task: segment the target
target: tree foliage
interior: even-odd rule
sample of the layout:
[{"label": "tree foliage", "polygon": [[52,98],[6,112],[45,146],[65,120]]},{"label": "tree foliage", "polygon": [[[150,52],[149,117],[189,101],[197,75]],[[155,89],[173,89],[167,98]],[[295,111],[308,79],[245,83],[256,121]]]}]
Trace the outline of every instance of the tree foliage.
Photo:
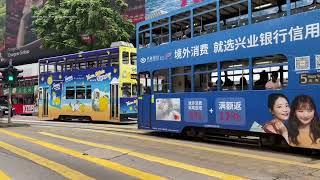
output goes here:
[{"label": "tree foliage", "polygon": [[[62,50],[72,48],[85,51],[88,50],[104,48],[109,47],[112,42],[119,41],[129,41],[131,35],[134,31],[134,25],[122,16],[128,5],[122,0],[48,0],[43,7],[39,8],[33,7],[33,30],[37,35],[38,37],[42,39],[44,47],[49,48],[53,48]],[[91,43],[85,41],[83,37],[88,37],[92,40]]]},{"label": "tree foliage", "polygon": [[1,44],[4,40],[5,25],[6,15],[6,7],[5,0],[0,0],[0,42]]}]

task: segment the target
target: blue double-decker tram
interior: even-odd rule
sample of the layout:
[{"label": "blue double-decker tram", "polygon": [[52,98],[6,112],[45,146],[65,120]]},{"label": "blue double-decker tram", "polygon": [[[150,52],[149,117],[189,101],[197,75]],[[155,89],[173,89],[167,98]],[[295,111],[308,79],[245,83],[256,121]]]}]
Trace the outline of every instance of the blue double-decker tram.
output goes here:
[{"label": "blue double-decker tram", "polygon": [[320,103],[320,0],[236,0],[220,1],[214,0],[205,2],[162,16],[139,23],[136,30],[138,53],[138,71],[139,89],[138,108],[139,128],[181,133],[182,132],[192,135],[219,133],[225,136],[232,135],[243,136],[252,135],[269,140],[279,137],[291,146],[320,149],[320,123],[319,119]]}]

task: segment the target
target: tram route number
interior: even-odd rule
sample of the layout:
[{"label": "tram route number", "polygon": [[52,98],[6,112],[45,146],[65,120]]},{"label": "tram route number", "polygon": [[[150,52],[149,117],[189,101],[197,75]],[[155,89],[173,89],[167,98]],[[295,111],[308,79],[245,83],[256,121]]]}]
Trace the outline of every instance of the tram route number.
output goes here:
[{"label": "tram route number", "polygon": [[314,73],[310,74],[301,74],[300,77],[300,84],[320,84],[320,73]]},{"label": "tram route number", "polygon": [[229,121],[240,121],[241,119],[241,118],[240,114],[236,112],[232,112],[224,111],[225,112],[220,112],[220,121],[226,121],[224,122]]}]

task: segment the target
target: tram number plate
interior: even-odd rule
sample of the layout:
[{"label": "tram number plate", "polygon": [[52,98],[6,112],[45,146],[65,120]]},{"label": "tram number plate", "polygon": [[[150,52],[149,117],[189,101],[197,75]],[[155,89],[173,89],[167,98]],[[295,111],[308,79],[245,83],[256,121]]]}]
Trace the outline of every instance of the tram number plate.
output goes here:
[{"label": "tram number plate", "polygon": [[301,74],[300,77],[300,84],[320,84],[320,73],[314,73],[310,74]]}]

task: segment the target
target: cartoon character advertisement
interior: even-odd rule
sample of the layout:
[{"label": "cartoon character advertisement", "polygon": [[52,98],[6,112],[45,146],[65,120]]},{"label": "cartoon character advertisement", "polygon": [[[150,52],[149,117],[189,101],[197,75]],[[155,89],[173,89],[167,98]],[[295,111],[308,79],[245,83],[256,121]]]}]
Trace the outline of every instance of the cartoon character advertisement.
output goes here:
[{"label": "cartoon character advertisement", "polygon": [[137,113],[138,111],[138,103],[137,98],[120,98],[120,113],[122,114],[126,114]]},{"label": "cartoon character advertisement", "polygon": [[51,98],[52,100],[50,101],[50,105],[58,108],[61,109],[61,103],[62,87],[62,82],[53,82],[51,88]]},{"label": "cartoon character advertisement", "polygon": [[40,86],[45,87],[49,87],[50,92],[49,95],[50,114],[56,115],[61,114],[61,111],[70,114],[74,113],[80,115],[76,113],[83,113],[98,112],[91,116],[96,116],[101,119],[104,119],[109,116],[110,112],[109,108],[110,96],[110,82],[113,80],[118,79],[119,75],[118,68],[114,67],[104,67],[106,68],[93,69],[77,71],[66,72],[60,73],[54,73],[40,76]]}]

